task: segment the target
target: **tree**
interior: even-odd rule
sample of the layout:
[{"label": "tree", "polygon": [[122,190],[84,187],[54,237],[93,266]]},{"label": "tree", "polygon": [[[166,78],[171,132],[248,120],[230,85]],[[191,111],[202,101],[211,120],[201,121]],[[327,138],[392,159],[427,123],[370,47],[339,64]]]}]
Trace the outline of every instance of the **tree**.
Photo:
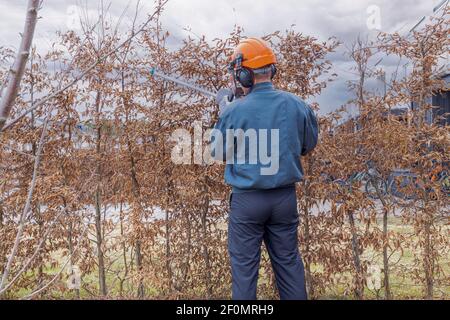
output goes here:
[{"label": "tree", "polygon": [[20,85],[28,58],[29,57],[35,28],[37,22],[39,9],[42,2],[41,0],[29,0],[28,3],[25,24],[19,49],[13,65],[8,74],[5,82],[0,91],[0,131],[1,131],[7,119],[14,104],[17,95],[20,89]]}]

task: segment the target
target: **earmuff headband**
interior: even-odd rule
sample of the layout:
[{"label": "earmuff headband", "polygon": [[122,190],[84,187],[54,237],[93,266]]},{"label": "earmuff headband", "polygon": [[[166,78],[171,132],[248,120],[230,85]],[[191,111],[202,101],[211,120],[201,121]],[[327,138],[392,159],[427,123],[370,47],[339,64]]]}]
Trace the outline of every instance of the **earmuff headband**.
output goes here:
[{"label": "earmuff headband", "polygon": [[242,54],[238,54],[234,60],[230,64],[229,69],[232,73],[235,81],[238,81],[243,87],[247,88],[251,88],[254,83],[254,74],[263,74],[267,73],[270,68],[271,74],[271,80],[275,75],[277,70],[274,64],[258,69],[253,70],[242,66],[243,56]]}]

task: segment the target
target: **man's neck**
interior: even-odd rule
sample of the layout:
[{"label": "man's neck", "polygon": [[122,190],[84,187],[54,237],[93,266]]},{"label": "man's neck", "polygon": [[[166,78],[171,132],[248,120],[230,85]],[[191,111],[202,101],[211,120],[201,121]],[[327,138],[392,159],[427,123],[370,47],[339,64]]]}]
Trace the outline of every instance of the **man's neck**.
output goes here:
[{"label": "man's neck", "polygon": [[272,85],[272,81],[268,80],[262,80],[264,81],[256,82],[255,82],[253,86],[250,88],[243,88],[244,92],[244,95],[246,95],[248,94],[255,89],[265,85]]},{"label": "man's neck", "polygon": [[263,79],[259,80],[255,79],[254,84],[255,85],[259,83],[271,83],[271,80],[267,79]]}]

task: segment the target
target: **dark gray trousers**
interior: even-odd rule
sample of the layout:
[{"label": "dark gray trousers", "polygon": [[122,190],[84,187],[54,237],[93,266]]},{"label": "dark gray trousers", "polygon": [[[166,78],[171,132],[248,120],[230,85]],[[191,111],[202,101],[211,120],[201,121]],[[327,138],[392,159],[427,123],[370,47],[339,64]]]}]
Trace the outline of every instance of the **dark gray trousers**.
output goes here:
[{"label": "dark gray trousers", "polygon": [[302,300],[307,298],[305,286],[304,268],[298,248],[297,229],[299,221],[298,217],[295,187],[255,191],[244,193],[233,193],[230,202],[231,211],[229,219],[228,234],[228,241],[232,275],[232,298],[238,300],[255,300],[261,251],[261,245],[264,240],[276,278],[280,299]]}]

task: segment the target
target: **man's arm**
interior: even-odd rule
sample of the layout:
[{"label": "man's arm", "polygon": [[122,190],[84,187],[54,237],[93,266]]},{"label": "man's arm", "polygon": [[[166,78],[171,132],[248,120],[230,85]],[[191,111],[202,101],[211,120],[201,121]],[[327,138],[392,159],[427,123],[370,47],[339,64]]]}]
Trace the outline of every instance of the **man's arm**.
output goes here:
[{"label": "man's arm", "polygon": [[217,91],[216,102],[219,106],[219,118],[215,125],[212,133],[210,139],[211,156],[218,161],[226,161],[226,131],[228,126],[227,121],[228,116],[226,114],[229,110],[230,106],[234,99],[233,93],[229,88],[224,88]]},{"label": "man's arm", "polygon": [[305,155],[314,149],[317,144],[318,138],[318,125],[316,117],[313,111],[309,106],[305,104],[305,116],[303,124],[304,126],[304,132],[301,155]]},{"label": "man's arm", "polygon": [[234,95],[231,89],[227,88],[221,88],[217,93],[216,98],[216,102],[219,106],[219,111],[220,109],[219,116],[220,114],[221,116],[228,106],[234,99]]}]

